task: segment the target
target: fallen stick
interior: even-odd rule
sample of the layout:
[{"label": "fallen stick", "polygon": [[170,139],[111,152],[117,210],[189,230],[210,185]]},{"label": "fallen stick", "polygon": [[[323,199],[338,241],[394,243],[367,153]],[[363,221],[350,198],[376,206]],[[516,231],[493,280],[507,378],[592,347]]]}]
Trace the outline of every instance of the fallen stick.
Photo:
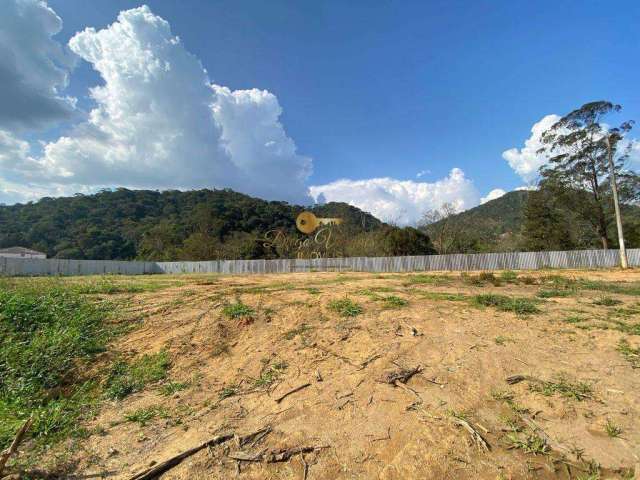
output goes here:
[{"label": "fallen stick", "polygon": [[295,455],[309,453],[322,449],[331,448],[327,445],[321,445],[319,446],[308,446],[288,448],[269,451],[265,451],[253,454],[241,451],[231,452],[226,456],[235,460],[249,462],[255,462],[274,463],[287,461]]},{"label": "fallen stick", "polygon": [[17,450],[23,438],[31,426],[33,422],[33,417],[31,417],[25,421],[25,422],[18,431],[15,436],[10,446],[5,450],[0,453],[0,478],[5,466],[9,459]]},{"label": "fallen stick", "polygon": [[452,417],[452,421],[457,425],[461,426],[466,429],[471,436],[474,442],[484,450],[489,451],[492,449],[488,443],[476,429],[468,422],[460,418],[456,417]]},{"label": "fallen stick", "polygon": [[421,365],[418,365],[414,368],[407,369],[405,368],[401,368],[397,371],[387,372],[380,382],[393,385],[397,382],[403,383],[407,383],[410,378],[419,373],[423,371]]},{"label": "fallen stick", "polygon": [[165,472],[178,465],[185,459],[206,448],[218,445],[226,442],[234,438],[234,434],[223,434],[215,437],[197,446],[183,452],[163,462],[157,464],[130,477],[130,480],[151,480],[156,478]]},{"label": "fallen stick", "polygon": [[290,395],[310,386],[311,384],[307,382],[307,383],[298,386],[286,392],[282,395],[279,397],[275,399],[276,403],[280,403],[283,399]]}]

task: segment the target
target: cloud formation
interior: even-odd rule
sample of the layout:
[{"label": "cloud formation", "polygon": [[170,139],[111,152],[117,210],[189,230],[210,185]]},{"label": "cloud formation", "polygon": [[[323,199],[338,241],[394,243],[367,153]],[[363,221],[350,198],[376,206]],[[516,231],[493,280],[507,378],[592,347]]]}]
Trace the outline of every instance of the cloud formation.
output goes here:
[{"label": "cloud formation", "polygon": [[453,168],[447,177],[432,183],[386,178],[377,178],[362,180],[341,179],[324,185],[311,186],[310,191],[313,198],[317,201],[321,198],[327,201],[335,201],[346,202],[372,214],[382,220],[403,225],[416,223],[426,211],[442,207],[442,203],[452,203],[456,209],[460,211],[477,205],[480,196],[472,181],[465,177],[464,172],[458,168]]},{"label": "cloud formation", "polygon": [[512,148],[503,152],[502,156],[509,164],[514,171],[526,182],[532,182],[537,178],[539,168],[547,162],[548,158],[543,154],[538,153],[538,150],[544,146],[541,140],[542,134],[558,121],[562,117],[552,114],[544,117],[532,126],[531,131],[531,136],[525,141],[524,146],[520,149],[516,148]]},{"label": "cloud formation", "polygon": [[180,189],[226,187],[266,198],[294,201],[309,201],[305,183],[312,170],[311,159],[297,154],[295,144],[286,134],[279,120],[281,109],[276,97],[268,91],[254,89],[233,91],[223,86],[213,85],[199,60],[185,49],[179,38],[172,34],[169,24],[145,6],[119,13],[117,21],[103,30],[88,28],[71,38],[68,46],[78,56],[91,64],[105,83],[90,89],[90,96],[96,103],[86,120],[74,126],[69,134],[44,145],[40,156],[32,155],[30,145],[4,132],[4,141],[0,138],[0,172],[6,180],[20,184],[51,186],[52,191],[76,191],[117,185],[135,188],[176,188]]},{"label": "cloud formation", "polygon": [[488,194],[480,199],[480,204],[483,204],[489,201],[494,200],[501,197],[507,193],[505,190],[498,188],[491,190]]},{"label": "cloud formation", "polygon": [[62,20],[45,3],[38,0],[3,0],[0,11],[0,128],[13,131],[28,128],[39,128],[47,126],[54,122],[70,118],[75,108],[75,99],[63,96],[61,93],[67,86],[70,71],[75,61],[74,55],[52,37],[62,29]]}]

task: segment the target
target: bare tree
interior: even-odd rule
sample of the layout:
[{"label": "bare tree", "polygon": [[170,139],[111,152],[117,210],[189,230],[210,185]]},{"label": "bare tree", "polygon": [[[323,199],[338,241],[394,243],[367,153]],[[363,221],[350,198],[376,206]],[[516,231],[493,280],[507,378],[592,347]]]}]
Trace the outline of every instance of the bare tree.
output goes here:
[{"label": "bare tree", "polygon": [[447,254],[455,244],[458,239],[461,232],[460,223],[453,218],[458,212],[452,203],[444,203],[437,209],[432,209],[425,212],[422,216],[421,220],[418,222],[419,228],[427,232],[430,236],[433,244],[439,254]]}]

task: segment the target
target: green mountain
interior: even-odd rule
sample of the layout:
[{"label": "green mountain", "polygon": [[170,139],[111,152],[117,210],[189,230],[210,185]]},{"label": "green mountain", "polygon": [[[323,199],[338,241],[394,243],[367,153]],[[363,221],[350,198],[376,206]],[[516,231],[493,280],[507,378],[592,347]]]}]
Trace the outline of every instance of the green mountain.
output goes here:
[{"label": "green mountain", "polygon": [[[51,257],[85,259],[126,259],[141,258],[158,259],[243,258],[267,258],[278,254],[264,251],[259,240],[270,230],[279,229],[291,235],[295,234],[295,218],[305,207],[284,202],[267,201],[229,190],[156,191],[118,189],[113,191],[103,191],[94,195],[80,195],[64,198],[44,198],[36,202],[9,206],[0,206],[0,247],[22,246],[45,252]],[[379,229],[385,224],[373,216],[345,203],[329,203],[308,208],[320,217],[341,217],[345,220],[341,231],[354,235]]]}]

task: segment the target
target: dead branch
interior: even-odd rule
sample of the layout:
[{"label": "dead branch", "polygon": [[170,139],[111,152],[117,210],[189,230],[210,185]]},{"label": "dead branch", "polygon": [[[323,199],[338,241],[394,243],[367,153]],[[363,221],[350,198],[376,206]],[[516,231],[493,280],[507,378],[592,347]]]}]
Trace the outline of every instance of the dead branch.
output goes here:
[{"label": "dead branch", "polygon": [[28,418],[17,432],[10,446],[5,450],[0,453],[0,475],[1,477],[5,466],[9,459],[17,450],[24,437],[28,430],[31,426],[33,422],[33,417]]},{"label": "dead branch", "polygon": [[272,427],[269,425],[257,431],[247,435],[241,436],[236,436],[236,441],[239,447],[243,447],[247,445],[253,446],[259,442],[270,433],[272,432]]},{"label": "dead branch", "polygon": [[234,438],[234,434],[226,434],[222,435],[219,435],[197,446],[183,452],[136,474],[129,479],[131,480],[152,480],[179,464],[185,459],[206,448],[224,443]]},{"label": "dead branch", "polygon": [[537,380],[532,377],[528,375],[512,375],[514,376],[510,376],[505,379],[506,382],[511,385],[519,383],[526,380]]},{"label": "dead branch", "polygon": [[307,446],[287,448],[261,452],[253,454],[241,451],[229,452],[228,457],[236,460],[250,462],[255,462],[274,463],[287,461],[295,455],[309,453],[319,450],[329,448],[328,444],[318,446]]},{"label": "dead branch", "polygon": [[454,424],[461,426],[467,430],[471,437],[474,442],[481,448],[486,451],[490,451],[491,449],[490,445],[474,427],[468,422],[460,418],[453,416],[451,418]]},{"label": "dead branch", "polygon": [[282,395],[279,397],[275,399],[276,403],[280,403],[283,399],[290,395],[310,386],[311,384],[307,382],[292,389],[286,392]]},{"label": "dead branch", "polygon": [[414,368],[401,368],[398,370],[389,372],[384,375],[380,381],[383,383],[394,385],[397,383],[395,382],[406,383],[412,377],[423,370],[420,364]]},{"label": "dead branch", "polygon": [[382,357],[382,355],[380,354],[375,354],[370,357],[362,362],[358,368],[358,370],[360,370],[364,369],[371,363],[377,359]]}]

